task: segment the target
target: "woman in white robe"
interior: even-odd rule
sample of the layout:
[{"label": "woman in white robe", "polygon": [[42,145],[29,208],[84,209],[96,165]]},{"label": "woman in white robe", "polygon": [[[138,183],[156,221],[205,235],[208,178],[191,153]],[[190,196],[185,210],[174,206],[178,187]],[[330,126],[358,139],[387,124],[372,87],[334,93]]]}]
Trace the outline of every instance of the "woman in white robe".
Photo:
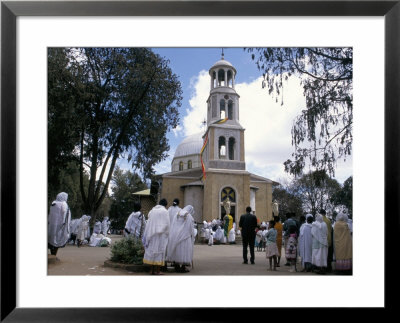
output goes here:
[{"label": "woman in white robe", "polygon": [[323,216],[319,214],[316,219],[316,221],[312,223],[312,227],[311,231],[312,237],[312,264],[315,266],[320,268],[321,272],[324,272],[327,266],[328,244],[328,231],[327,226],[322,217]]},{"label": "woman in white robe", "polygon": [[77,230],[77,246],[80,247],[85,239],[88,239],[89,221],[90,217],[86,215],[83,215],[80,219],[79,224]]},{"label": "woman in white robe", "polygon": [[139,210],[141,210],[141,204],[137,202],[135,202],[133,208],[134,212],[130,214],[126,223],[124,231],[125,232],[125,236],[129,236],[130,235],[140,239],[142,238],[146,223],[145,217],[143,213]]},{"label": "woman in white robe", "polygon": [[170,222],[168,212],[166,208],[167,202],[165,199],[161,199],[158,206],[157,204],[149,213],[148,218],[142,240],[145,250],[143,261],[146,264],[152,265],[151,272],[152,275],[163,275],[160,271],[160,266],[164,266],[166,249],[168,241],[168,237],[170,228]]},{"label": "woman in white robe", "polygon": [[235,244],[235,237],[236,239],[235,233],[235,229],[233,226],[232,229],[229,231],[228,236],[228,242],[231,244]]},{"label": "woman in white robe", "polygon": [[60,248],[64,247],[69,239],[70,235],[70,231],[71,213],[67,203],[68,193],[62,192],[57,195],[56,200],[52,202],[50,209],[48,220],[48,246],[50,250],[52,255],[56,255],[59,247]]},{"label": "woman in white robe", "polygon": [[93,229],[93,233],[98,234],[100,234],[101,233],[102,225],[100,221],[96,221],[96,222]]},{"label": "woman in white robe", "polygon": [[170,225],[171,225],[174,218],[178,213],[181,209],[179,206],[179,199],[175,198],[173,201],[173,205],[168,208],[168,212],[170,220]]},{"label": "woman in white robe", "polygon": [[224,239],[224,232],[222,228],[218,224],[217,229],[214,236],[214,240],[216,240],[213,242],[218,241],[218,243],[223,243]]},{"label": "woman in white robe", "polygon": [[186,272],[190,271],[185,267],[191,265],[193,258],[193,248],[195,235],[194,232],[194,221],[193,217],[194,213],[194,208],[190,205],[185,206],[174,218],[170,229],[168,246],[167,251],[167,262],[175,262],[175,270],[178,272]]},{"label": "woman in white robe", "polygon": [[102,220],[101,228],[102,234],[106,237],[108,233],[109,227],[111,222],[109,221],[109,217],[104,217],[103,222]]},{"label": "woman in white robe", "polygon": [[312,253],[312,236],[311,232],[312,228],[313,216],[310,214],[306,214],[306,222],[302,224],[300,228],[299,239],[299,243],[298,248],[301,259],[303,270],[301,271],[307,271],[307,272],[311,271]]}]

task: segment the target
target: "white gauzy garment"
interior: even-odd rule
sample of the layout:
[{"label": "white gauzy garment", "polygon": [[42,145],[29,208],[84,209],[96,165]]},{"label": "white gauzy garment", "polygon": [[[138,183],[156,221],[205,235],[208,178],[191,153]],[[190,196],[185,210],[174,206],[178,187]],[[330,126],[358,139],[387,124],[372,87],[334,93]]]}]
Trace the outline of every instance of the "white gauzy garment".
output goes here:
[{"label": "white gauzy garment", "polygon": [[108,230],[109,230],[110,222],[108,217],[105,217],[101,224],[101,230],[104,236],[107,236]]},{"label": "white gauzy garment", "polygon": [[235,229],[233,228],[229,231],[228,236],[228,242],[231,243],[235,242]]},{"label": "white gauzy garment", "polygon": [[143,260],[144,263],[152,265],[164,265],[166,249],[168,241],[168,237],[170,228],[170,224],[168,212],[164,206],[160,205],[156,205],[149,213],[148,218],[143,236],[143,240],[145,249],[145,252]]},{"label": "white gauzy garment", "polygon": [[212,229],[206,228],[205,231],[205,239],[208,240],[210,238],[211,230]]},{"label": "white gauzy garment", "polygon": [[327,267],[328,243],[327,236],[328,232],[326,223],[323,220],[321,215],[318,215],[315,222],[312,223],[312,227],[311,231],[312,237],[312,264],[321,267]]},{"label": "white gauzy garment", "polygon": [[312,224],[308,223],[304,223],[301,227],[300,230],[298,248],[299,252],[299,256],[301,257],[303,267],[305,266],[305,262],[311,263],[312,261],[312,236],[311,232],[312,228]]},{"label": "white gauzy garment", "polygon": [[104,237],[104,235],[100,234],[93,233],[91,237],[90,236],[89,246],[94,247],[99,246],[101,241]]},{"label": "white gauzy garment", "polygon": [[219,225],[215,233],[214,239],[220,241],[222,244],[224,236],[224,231]]},{"label": "white gauzy garment", "polygon": [[210,233],[208,243],[209,246],[212,246],[213,244],[213,235],[214,234]]},{"label": "white gauzy garment", "polygon": [[139,210],[138,212],[134,212],[129,216],[125,226],[125,229],[129,231],[129,234],[138,238],[140,237],[141,239],[141,233],[143,236],[143,233],[145,229],[146,221],[144,215]]},{"label": "white gauzy garment", "polygon": [[58,194],[56,200],[52,202],[48,219],[48,243],[55,247],[64,247],[66,244],[70,236],[70,230],[71,214],[67,202],[68,194],[63,192]]},{"label": "white gauzy garment", "polygon": [[77,239],[81,240],[82,241],[86,239],[89,235],[88,236],[89,224],[89,219],[90,219],[87,215],[83,215],[79,221],[79,224],[77,230]]},{"label": "white gauzy garment", "polygon": [[168,212],[170,221],[170,224],[171,226],[174,218],[178,213],[181,209],[179,206],[172,206],[168,208]]},{"label": "white gauzy garment", "polygon": [[71,222],[70,226],[70,230],[71,234],[75,234],[75,236],[78,232],[78,229],[80,222],[81,219],[72,219]]},{"label": "white gauzy garment", "polygon": [[170,228],[168,245],[167,252],[167,261],[182,265],[190,265],[192,261],[193,257],[193,247],[195,235],[194,232],[194,220],[192,215],[194,215],[194,210],[192,206],[188,205],[178,212],[178,214],[174,217]]},{"label": "white gauzy garment", "polygon": [[96,222],[93,229],[93,233],[99,234],[101,232],[102,226],[100,221],[96,221]]}]

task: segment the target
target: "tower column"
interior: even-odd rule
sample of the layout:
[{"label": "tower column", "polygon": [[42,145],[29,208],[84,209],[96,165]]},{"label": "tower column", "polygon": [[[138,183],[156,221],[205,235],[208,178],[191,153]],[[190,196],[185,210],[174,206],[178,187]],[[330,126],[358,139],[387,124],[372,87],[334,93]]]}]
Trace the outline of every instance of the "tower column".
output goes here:
[{"label": "tower column", "polygon": [[227,71],[225,68],[224,73],[224,81],[225,81],[224,85],[227,86]]},{"label": "tower column", "polygon": [[211,75],[211,81],[210,88],[213,89],[214,87],[214,72],[212,72]]}]

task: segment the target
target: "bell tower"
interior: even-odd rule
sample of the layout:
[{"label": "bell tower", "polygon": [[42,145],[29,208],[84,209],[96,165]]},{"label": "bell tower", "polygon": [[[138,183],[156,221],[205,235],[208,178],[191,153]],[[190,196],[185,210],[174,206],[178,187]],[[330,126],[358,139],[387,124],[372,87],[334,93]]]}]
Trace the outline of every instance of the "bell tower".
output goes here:
[{"label": "bell tower", "polygon": [[222,57],[209,69],[210,81],[210,93],[207,102],[207,130],[205,136],[208,135],[208,143],[204,152],[203,156],[205,168],[220,169],[245,170],[244,137],[244,129],[239,122],[239,96],[235,89],[235,85],[236,69],[231,63],[224,59],[224,55],[222,51]]}]

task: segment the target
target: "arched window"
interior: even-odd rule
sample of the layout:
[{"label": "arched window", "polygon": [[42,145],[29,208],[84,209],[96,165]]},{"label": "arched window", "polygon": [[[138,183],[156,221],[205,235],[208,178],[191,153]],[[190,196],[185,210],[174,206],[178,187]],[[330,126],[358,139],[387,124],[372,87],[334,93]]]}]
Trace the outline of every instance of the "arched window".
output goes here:
[{"label": "arched window", "polygon": [[219,158],[222,159],[220,158],[225,158],[226,154],[226,144],[225,137],[221,136],[220,138],[219,136],[219,146],[218,144],[219,150]]},{"label": "arched window", "polygon": [[192,162],[190,159],[188,162],[188,169],[192,169]]},{"label": "arched window", "polygon": [[183,169],[183,163],[181,160],[179,163],[179,171],[182,171]]},{"label": "arched window", "polygon": [[227,75],[227,80],[228,78],[227,82],[228,82],[227,86],[232,87],[233,87],[233,74],[231,70],[228,70]]},{"label": "arched window", "polygon": [[225,104],[225,100],[221,99],[220,102],[220,119],[224,119],[226,116]]},{"label": "arched window", "polygon": [[230,205],[230,214],[233,218],[233,222],[235,222],[236,216],[236,205],[237,207],[236,198],[236,194],[234,189],[230,187],[226,187],[222,189],[220,199],[220,209],[221,219],[223,219],[226,214],[226,210],[225,209],[224,204],[227,200],[229,197]]},{"label": "arched window", "polygon": [[229,100],[228,103],[228,118],[229,120],[233,120],[233,104],[232,100]]},{"label": "arched window", "polygon": [[223,69],[219,69],[221,70],[218,70],[218,86],[224,86],[225,84],[225,73]]},{"label": "arched window", "polygon": [[234,160],[235,146],[235,138],[231,137],[229,138],[228,147],[228,154],[229,160]]},{"label": "arched window", "polygon": [[212,74],[213,86],[213,88],[217,87],[217,80],[216,73],[215,70]]}]

